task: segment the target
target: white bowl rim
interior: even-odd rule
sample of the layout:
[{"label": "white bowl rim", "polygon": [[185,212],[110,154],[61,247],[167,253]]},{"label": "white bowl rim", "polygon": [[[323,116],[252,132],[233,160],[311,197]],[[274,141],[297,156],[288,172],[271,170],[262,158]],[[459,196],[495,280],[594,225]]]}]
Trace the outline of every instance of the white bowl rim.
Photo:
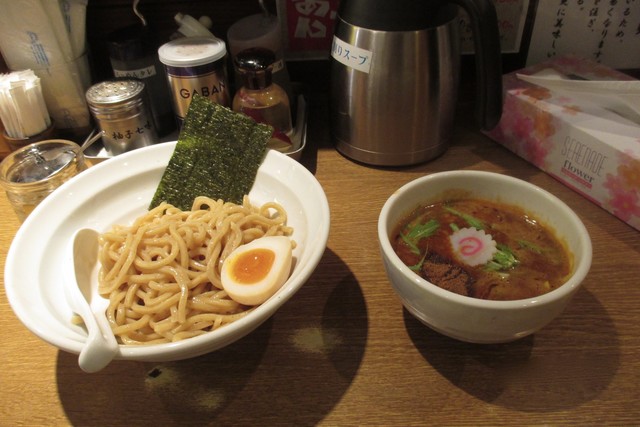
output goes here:
[{"label": "white bowl rim", "polygon": [[[224,327],[208,333],[177,342],[149,345],[119,345],[119,353],[115,359],[148,361],[159,360],[175,360],[191,357],[192,351],[197,355],[220,348],[244,336],[272,316],[280,306],[290,299],[308,279],[317,266],[325,251],[330,227],[330,213],[327,198],[321,185],[309,170],[292,158],[274,150],[269,150],[263,162],[268,160],[277,164],[284,164],[295,168],[296,172],[308,178],[313,187],[306,190],[318,197],[318,209],[325,221],[314,230],[314,234],[306,237],[320,239],[318,245],[311,248],[306,256],[307,264],[304,270],[293,271],[289,279],[276,295],[254,309],[252,313],[229,324]],[[101,179],[110,179],[108,171],[117,164],[131,163],[145,158],[151,153],[165,152],[170,149],[169,157],[177,141],[170,141],[149,146],[127,152],[94,166],[63,184],[35,208],[17,231],[14,241],[20,241],[32,222],[39,220],[40,213],[49,209],[49,205],[56,202],[56,193],[63,193],[79,187],[81,181],[97,178],[98,183]],[[79,353],[84,343],[64,337],[49,336],[46,330],[42,330],[39,325],[33,323],[22,306],[16,305],[17,295],[16,286],[7,286],[6,281],[13,277],[13,266],[19,255],[12,241],[7,256],[5,266],[5,289],[9,303],[19,320],[31,331],[46,342],[66,351]],[[212,348],[211,341],[225,343]],[[148,166],[136,166],[136,170],[144,169]]]},{"label": "white bowl rim", "polygon": [[[551,193],[531,183],[512,176],[494,172],[474,170],[455,170],[434,173],[420,177],[408,182],[395,191],[386,201],[381,210],[378,221],[378,237],[381,249],[395,267],[406,277],[414,281],[416,285],[436,295],[441,298],[453,301],[462,305],[486,309],[503,310],[510,310],[521,307],[539,306],[552,303],[573,293],[578,289],[590,269],[592,260],[592,246],[588,231],[576,213],[560,199]],[[389,231],[386,226],[388,217],[393,204],[400,195],[414,188],[437,179],[447,179],[453,177],[463,177],[475,179],[490,178],[498,179],[515,184],[529,191],[540,193],[553,202],[569,217],[578,229],[582,254],[575,257],[580,260],[573,274],[565,283],[554,290],[536,297],[523,299],[502,301],[481,299],[462,295],[446,290],[422,278],[403,263],[392,248],[389,237]],[[414,207],[419,205],[419,200]]]}]

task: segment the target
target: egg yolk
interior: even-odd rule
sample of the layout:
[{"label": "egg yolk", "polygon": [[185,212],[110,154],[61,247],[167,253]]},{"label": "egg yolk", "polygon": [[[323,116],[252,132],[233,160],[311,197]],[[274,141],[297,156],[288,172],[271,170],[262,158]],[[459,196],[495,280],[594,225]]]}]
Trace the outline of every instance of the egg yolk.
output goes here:
[{"label": "egg yolk", "polygon": [[231,272],[233,274],[234,280],[241,284],[250,284],[258,282],[266,276],[271,269],[275,259],[275,252],[269,249],[257,248],[243,253],[236,259]]}]

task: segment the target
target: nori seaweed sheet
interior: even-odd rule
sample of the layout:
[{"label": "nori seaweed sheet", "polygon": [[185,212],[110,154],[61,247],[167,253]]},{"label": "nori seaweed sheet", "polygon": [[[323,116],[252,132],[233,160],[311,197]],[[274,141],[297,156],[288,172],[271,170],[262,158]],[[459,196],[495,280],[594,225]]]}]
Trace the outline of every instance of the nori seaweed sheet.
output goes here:
[{"label": "nori seaweed sheet", "polygon": [[164,201],[183,210],[190,210],[194,199],[199,196],[205,196],[239,204],[252,187],[259,167],[265,156],[267,144],[272,134],[272,127],[258,123],[244,114],[235,112],[204,97],[195,95],[191,102],[176,144],[175,149],[148,209],[154,208]]}]

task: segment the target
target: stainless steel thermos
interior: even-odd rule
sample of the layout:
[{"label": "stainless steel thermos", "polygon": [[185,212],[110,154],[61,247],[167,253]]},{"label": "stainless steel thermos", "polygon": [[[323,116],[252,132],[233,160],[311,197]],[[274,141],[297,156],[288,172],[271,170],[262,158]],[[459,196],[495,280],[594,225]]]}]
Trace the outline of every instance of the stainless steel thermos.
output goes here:
[{"label": "stainless steel thermos", "polygon": [[477,88],[476,115],[482,129],[490,129],[496,125],[501,115],[502,103],[501,56],[496,11],[491,0],[457,0],[447,1],[425,0],[341,0],[331,50],[331,76],[330,113],[332,134],[337,150],[356,161],[379,166],[402,166],[427,161],[443,153],[451,139],[460,75],[460,37],[458,33],[458,4],[468,12],[474,36]]}]

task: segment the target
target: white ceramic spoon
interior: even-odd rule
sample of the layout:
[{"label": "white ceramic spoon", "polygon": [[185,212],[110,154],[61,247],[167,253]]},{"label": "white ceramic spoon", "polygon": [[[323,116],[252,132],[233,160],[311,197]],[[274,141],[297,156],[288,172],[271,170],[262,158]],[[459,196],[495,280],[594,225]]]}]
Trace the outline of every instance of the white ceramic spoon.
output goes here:
[{"label": "white ceramic spoon", "polygon": [[79,367],[86,372],[96,372],[107,366],[118,352],[118,344],[113,334],[105,314],[109,301],[98,294],[98,281],[93,279],[95,271],[98,267],[98,232],[91,229],[80,229],[75,234],[70,246],[71,264],[68,281],[65,287],[67,299],[73,311],[81,316],[88,331],[87,340],[79,355]]}]

